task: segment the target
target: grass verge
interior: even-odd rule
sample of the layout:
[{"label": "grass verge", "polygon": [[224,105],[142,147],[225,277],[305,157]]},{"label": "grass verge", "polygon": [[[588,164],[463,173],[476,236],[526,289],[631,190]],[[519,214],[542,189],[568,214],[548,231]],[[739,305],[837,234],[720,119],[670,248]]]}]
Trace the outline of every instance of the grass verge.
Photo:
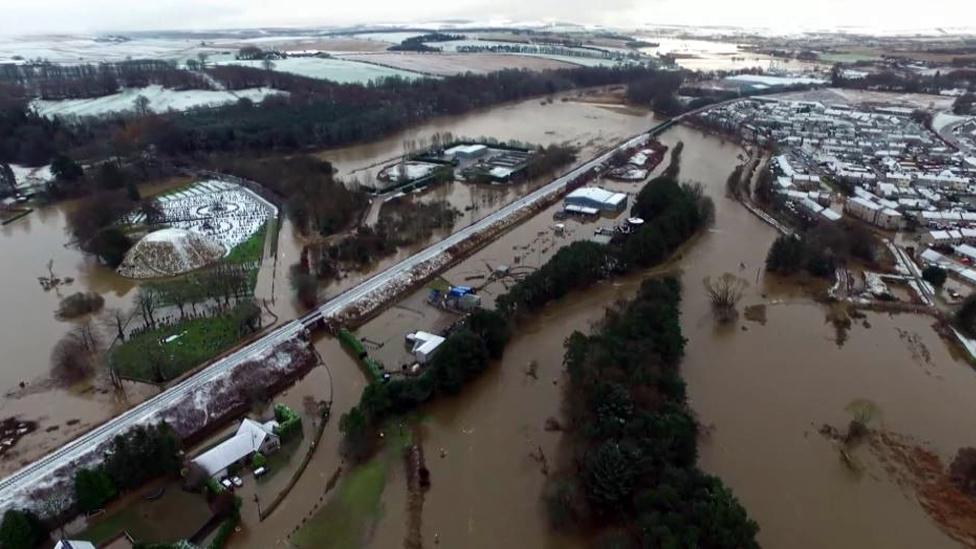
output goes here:
[{"label": "grass verge", "polygon": [[[158,382],[172,379],[228,349],[241,339],[239,316],[233,312],[213,317],[188,320],[133,336],[113,348],[109,356],[109,363],[125,378],[150,382]],[[167,338],[178,336],[167,343]]]}]

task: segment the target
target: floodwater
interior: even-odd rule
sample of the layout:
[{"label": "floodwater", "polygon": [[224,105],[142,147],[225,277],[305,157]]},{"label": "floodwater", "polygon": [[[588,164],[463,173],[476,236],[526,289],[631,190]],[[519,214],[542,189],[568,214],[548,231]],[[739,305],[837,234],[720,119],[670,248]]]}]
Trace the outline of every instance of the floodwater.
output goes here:
[{"label": "floodwater", "polygon": [[[647,110],[629,108],[618,105],[584,102],[579,100],[592,101],[602,89],[553,95],[551,100],[535,99],[512,103],[456,117],[442,117],[417,127],[375,142],[319,152],[318,156],[333,163],[338,178],[350,183],[374,177],[381,168],[394,162],[403,154],[406,141],[429,141],[434,134],[449,132],[456,138],[492,138],[504,142],[515,140],[531,145],[571,144],[579,148],[578,160],[587,159],[621,141],[655,125],[658,119]],[[455,231],[481,219],[519,197],[550,181],[551,177],[541,178],[513,185],[477,185],[458,182],[433,186],[411,195],[411,199],[427,202],[446,201],[461,213],[454,225]],[[259,292],[258,296],[273,300],[272,310],[283,318],[292,318],[298,314],[287,280],[288,268],[299,260],[304,240],[287,220],[283,225],[278,243],[278,257],[273,277],[261,274],[259,288],[271,287],[264,280],[274,278],[273,294]],[[444,236],[445,231],[434,233],[430,240],[399,249],[396,253],[378,261],[365,272],[343,273],[343,278],[322,285],[324,298],[333,296],[412,254]]]},{"label": "floodwater", "polygon": [[651,55],[674,55],[676,64],[685,69],[701,71],[732,71],[748,69],[777,70],[812,70],[823,67],[813,63],[799,61],[792,59],[775,58],[771,56],[743,49],[737,43],[710,40],[684,39],[651,36],[645,39],[660,44],[656,47],[641,48],[642,52]]},{"label": "floodwater", "polygon": [[[680,126],[664,136],[665,142],[685,141],[681,177],[704,182],[717,207],[716,225],[683,250],[672,264],[656,271],[681,275],[684,286],[682,325],[688,344],[683,368],[691,403],[705,429],[700,446],[701,468],[724,479],[762,528],[758,541],[765,547],[950,547],[956,544],[936,527],[908,489],[898,486],[864,447],[853,453],[866,471],[853,475],[842,463],[835,445],[817,432],[824,423],[843,429],[852,417],[845,409],[853,400],[870,399],[881,411],[871,425],[911,437],[948,461],[959,446],[973,445],[976,372],[952,355],[924,316],[867,313],[866,324],[856,321],[842,347],[837,344],[833,326],[825,321],[826,310],[783,281],[766,280],[759,268],[776,233],[724,195],[724,181],[741,151],[734,145]],[[574,330],[589,330],[615,301],[632,297],[645,274],[608,282],[548,306],[538,317],[520,326],[500,363],[454,398],[439,401],[425,409],[421,429],[433,488],[426,494],[422,523],[425,544],[435,540],[445,547],[574,547],[581,542],[552,534],[546,525],[539,498],[544,479],[537,456],[544,453],[551,468],[559,461],[560,436],[543,429],[546,418],[560,416],[562,342]],[[732,271],[752,284],[742,305],[767,304],[766,325],[741,319],[734,328],[719,328],[715,325],[701,280]],[[384,515],[373,532],[369,547],[400,546],[406,531],[406,495],[401,468],[383,493]],[[512,241],[528,242],[552,223],[546,211],[444,275],[453,282],[486,260],[515,256]],[[402,331],[403,322],[382,320],[386,314],[361,329],[360,335],[379,335],[391,325]],[[570,238],[586,237],[590,228],[582,224]],[[525,374],[534,362],[538,378]]]},{"label": "floodwater", "polygon": [[[764,279],[760,266],[775,232],[724,195],[724,183],[742,151],[735,145],[680,126],[662,136],[667,145],[683,140],[682,178],[703,182],[716,203],[716,225],[693,242],[664,270],[681,275],[685,287],[682,322],[688,345],[683,367],[691,403],[706,431],[700,446],[702,468],[723,478],[762,527],[760,542],[767,547],[947,547],[955,544],[932,523],[910,492],[896,484],[862,447],[854,455],[866,465],[866,474],[854,475],[844,468],[832,443],[816,432],[824,422],[843,429],[850,417],[844,408],[855,399],[870,399],[882,411],[873,424],[925,443],[947,461],[960,446],[974,445],[976,373],[951,355],[924,316],[867,314],[868,327],[857,321],[840,347],[823,308],[782,282]],[[423,507],[422,530],[425,543],[451,547],[576,547],[582,541],[555,536],[547,527],[539,499],[544,480],[539,454],[554,468],[560,459],[560,434],[543,430],[547,417],[560,417],[563,341],[573,330],[589,330],[610,304],[635,294],[641,274],[606,283],[553,304],[519,328],[502,361],[454,398],[437,401],[422,412],[421,431],[432,482]],[[65,292],[91,288],[105,295],[108,306],[126,304],[132,286],[64,245],[64,209],[49,207],[3,229],[0,244],[10,261],[4,275],[5,330],[0,331],[0,344],[9,358],[0,374],[5,390],[46,375],[49,347],[70,327],[52,317],[59,298],[40,289],[36,281],[52,257],[56,274],[77,278]],[[356,403],[365,381],[362,372],[333,339],[323,337],[315,344],[326,362],[281,397],[296,405],[307,397],[334,397],[331,421],[307,470],[281,507],[264,522],[257,521],[255,504],[245,502],[243,531],[231,539],[234,547],[285,546],[287,536],[328,499],[327,485],[340,466],[338,417]],[[529,101],[425,126],[426,130],[550,142],[603,140],[603,145],[650,125],[651,117],[598,106],[557,101],[544,107]],[[566,235],[553,235],[553,207],[518,227],[444,274],[455,284],[488,272],[493,264],[540,266],[565,241],[589,237],[607,219],[586,223],[566,221]],[[51,390],[3,400],[3,415],[48,416],[38,431],[21,441],[19,460],[64,441],[67,419],[81,418],[75,430],[102,420],[123,406],[112,395]],[[716,329],[700,280],[728,271],[736,273],[752,284],[742,305],[767,304],[766,325],[740,319],[735,328]],[[392,466],[381,500],[381,517],[363,544],[373,547],[401,547],[406,530],[406,494],[402,467]],[[262,281],[283,321],[294,316],[285,274],[300,252],[302,241],[287,222],[282,226],[273,286]],[[330,152],[341,174],[398,154],[403,135],[381,142]],[[406,329],[439,317],[410,315],[395,307],[361,329],[360,334],[396,342]],[[504,289],[505,280],[485,287],[486,306]],[[413,296],[403,302],[413,310],[425,306]],[[623,191],[637,191],[637,185],[607,184]],[[18,461],[7,460],[2,467],[12,471]],[[534,363],[536,378],[526,374]],[[44,432],[57,423],[60,431]]]},{"label": "floodwater", "polygon": [[[103,296],[106,307],[129,308],[135,285],[68,244],[66,217],[75,203],[65,203],[37,208],[30,214],[0,229],[0,255],[6,258],[0,290],[2,324],[0,344],[4,357],[0,371],[0,417],[18,416],[41,423],[38,430],[24,437],[0,462],[0,474],[9,473],[42,454],[55,449],[66,440],[121,411],[152,393],[152,389],[127,384],[127,394],[122,395],[86,384],[68,389],[53,386],[48,377],[50,352],[57,341],[72,329],[76,322],[58,320],[54,315],[62,298],[78,291],[95,291]],[[48,275],[48,264],[51,260],[54,275],[63,278],[74,278],[73,282],[45,292],[36,279]],[[143,187],[143,193],[160,192],[176,182]]]}]

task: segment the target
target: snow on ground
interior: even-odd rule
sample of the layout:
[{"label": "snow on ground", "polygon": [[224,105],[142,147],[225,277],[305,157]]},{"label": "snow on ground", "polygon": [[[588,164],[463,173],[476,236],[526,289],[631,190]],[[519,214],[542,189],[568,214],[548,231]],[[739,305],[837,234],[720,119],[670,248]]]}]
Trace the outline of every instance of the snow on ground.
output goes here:
[{"label": "snow on ground", "polygon": [[405,70],[414,71],[441,76],[447,76],[471,72],[482,74],[507,69],[545,70],[575,67],[586,63],[575,63],[574,58],[554,59],[548,56],[490,53],[445,53],[384,52],[350,55],[347,59],[359,59]]},{"label": "snow on ground", "polygon": [[36,100],[31,103],[33,107],[41,116],[58,117],[101,116],[113,113],[133,112],[136,98],[141,95],[149,100],[149,109],[154,112],[181,111],[196,107],[217,106],[235,102],[241,98],[247,98],[256,102],[270,95],[284,93],[277,90],[266,88],[257,88],[238,91],[190,90],[181,91],[168,89],[158,85],[153,85],[142,88],[127,88],[116,94],[90,99],[73,99],[52,101],[48,100]]},{"label": "snow on ground", "polygon": [[945,112],[938,112],[934,114],[932,122],[932,128],[937,132],[941,132],[943,128],[951,124],[967,120],[970,117],[957,115]]},{"label": "snow on ground", "polygon": [[[274,61],[274,70],[317,79],[325,79],[341,83],[359,83],[364,84],[378,79],[396,76],[408,79],[423,78],[422,74],[359,62],[348,59],[306,57],[298,58],[294,57]],[[220,63],[226,65],[240,65],[258,68],[263,68],[263,61],[230,60]]]},{"label": "snow on ground", "polygon": [[825,84],[826,81],[818,78],[798,77],[783,77],[767,75],[758,75],[742,74],[727,78],[730,80],[752,83],[756,83],[771,86],[782,86],[808,84]]},{"label": "snow on ground", "polygon": [[191,90],[173,90],[154,85],[142,88],[127,88],[118,94],[88,99],[75,99],[51,101],[47,100],[36,100],[32,102],[33,108],[41,115],[51,117],[101,116],[113,113],[121,113],[133,111],[136,98],[141,95],[149,99],[149,109],[154,112],[181,111],[196,107],[217,106],[235,102],[244,97],[256,102],[270,95],[285,93],[267,88],[257,88],[237,91]]},{"label": "snow on ground", "polygon": [[226,254],[227,250],[210,237],[190,230],[168,227],[147,234],[127,252],[123,261],[116,271],[124,277],[140,279],[175,276],[201,268],[217,261]]},{"label": "snow on ground", "polygon": [[405,40],[423,35],[425,33],[419,32],[383,32],[379,33],[364,33],[351,35],[352,37],[362,39],[380,41],[391,44],[400,44]]},{"label": "snow on ground", "polygon": [[16,184],[19,189],[25,189],[43,185],[53,179],[54,177],[50,170],[50,165],[34,168],[11,164],[10,166],[14,174],[16,180]]},{"label": "snow on ground", "polygon": [[[244,187],[223,181],[210,180],[197,183],[190,187],[158,198],[158,202],[163,212],[165,226],[193,231],[209,237],[221,245],[227,253],[253,235],[269,218],[277,215],[276,207]],[[146,218],[142,212],[135,212],[126,220],[130,223],[144,223]]]},{"label": "snow on ground", "polygon": [[439,164],[411,161],[404,164],[395,164],[384,168],[379,174],[380,178],[387,179],[394,181],[411,181],[425,177],[439,167]]}]

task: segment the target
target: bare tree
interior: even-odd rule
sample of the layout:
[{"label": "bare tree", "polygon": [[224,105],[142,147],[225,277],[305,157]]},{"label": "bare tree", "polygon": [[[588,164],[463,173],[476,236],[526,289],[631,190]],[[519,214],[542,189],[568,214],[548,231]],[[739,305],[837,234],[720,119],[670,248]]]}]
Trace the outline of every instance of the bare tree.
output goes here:
[{"label": "bare tree", "polygon": [[707,276],[704,280],[704,284],[716,316],[720,322],[729,322],[735,319],[737,315],[737,305],[744,295],[744,291],[748,286],[748,282],[730,273],[725,273],[716,279]]},{"label": "bare tree", "polygon": [[121,342],[125,342],[125,328],[132,313],[127,312],[120,308],[112,307],[104,310],[99,319],[103,327],[109,330],[114,330],[116,334],[116,338]]},{"label": "bare tree", "polygon": [[76,327],[55,344],[51,354],[51,374],[54,379],[65,384],[72,384],[84,379],[93,373],[94,369],[95,357],[100,347],[100,342],[91,322],[87,322]]},{"label": "bare tree", "polygon": [[136,115],[140,117],[144,117],[150,114],[150,100],[146,96],[139,94],[134,100],[134,108]]},{"label": "bare tree", "polygon": [[209,56],[206,52],[198,52],[197,56],[199,63],[199,69],[203,71],[206,67],[206,64]]},{"label": "bare tree", "polygon": [[159,306],[159,299],[154,289],[147,287],[141,287],[138,292],[135,299],[136,307],[146,326],[150,328],[155,328],[156,324],[155,313]]},{"label": "bare tree", "polygon": [[270,72],[275,68],[275,64],[270,57],[265,57],[262,61],[262,65],[265,71]]}]

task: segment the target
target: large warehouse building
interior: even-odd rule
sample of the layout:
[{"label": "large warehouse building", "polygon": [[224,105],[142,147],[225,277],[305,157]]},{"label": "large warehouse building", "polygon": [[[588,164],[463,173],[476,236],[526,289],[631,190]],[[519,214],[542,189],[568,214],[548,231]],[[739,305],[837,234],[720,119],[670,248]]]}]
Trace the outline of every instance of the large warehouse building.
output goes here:
[{"label": "large warehouse building", "polygon": [[583,187],[573,191],[566,196],[564,204],[568,211],[578,211],[582,213],[590,213],[605,212],[616,213],[621,212],[627,207],[627,195],[623,193],[616,193],[597,187]]}]

